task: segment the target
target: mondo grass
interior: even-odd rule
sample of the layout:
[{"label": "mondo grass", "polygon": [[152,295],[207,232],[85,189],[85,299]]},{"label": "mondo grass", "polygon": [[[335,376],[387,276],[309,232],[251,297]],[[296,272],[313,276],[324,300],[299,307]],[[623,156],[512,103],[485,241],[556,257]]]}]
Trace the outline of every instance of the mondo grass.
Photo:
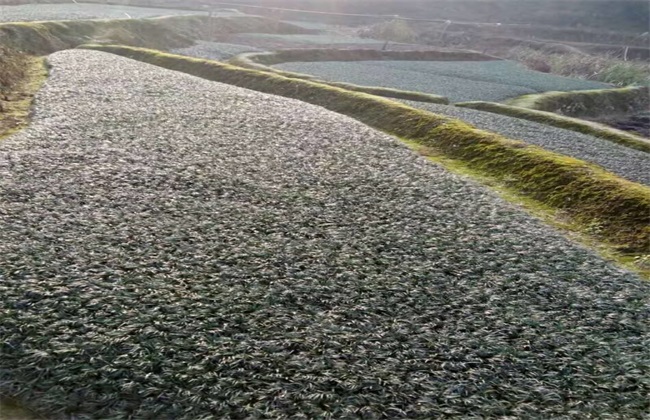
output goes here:
[{"label": "mondo grass", "polygon": [[211,80],[305,101],[347,115],[371,126],[396,136],[430,147],[447,158],[464,162],[485,175],[506,183],[526,196],[563,213],[586,233],[597,224],[599,239],[621,252],[640,255],[646,253],[650,246],[650,188],[617,177],[594,165],[477,129],[465,123],[431,113],[417,110],[395,102],[306,80],[291,79],[279,75],[241,68],[217,62],[180,56],[139,48],[103,45],[87,45],[82,48],[108,52]]},{"label": "mondo grass", "polygon": [[525,108],[556,113],[574,117],[597,117],[603,115],[621,114],[638,111],[644,111],[650,109],[650,88],[646,86],[640,87],[631,87],[612,89],[602,89],[579,91],[557,92],[553,91],[540,94],[527,95],[507,101],[508,105]]},{"label": "mondo grass", "polygon": [[468,108],[505,115],[532,121],[556,127],[591,135],[639,150],[650,153],[650,141],[641,137],[594,122],[569,117],[549,112],[490,102],[475,101],[469,102],[456,103],[455,106]]}]

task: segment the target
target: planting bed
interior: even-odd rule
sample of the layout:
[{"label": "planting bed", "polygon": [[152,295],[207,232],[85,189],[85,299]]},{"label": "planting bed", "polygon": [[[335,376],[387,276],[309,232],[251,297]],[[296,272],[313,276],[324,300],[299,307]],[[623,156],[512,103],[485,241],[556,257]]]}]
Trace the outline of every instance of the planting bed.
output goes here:
[{"label": "planting bed", "polygon": [[[37,5],[30,5],[8,6],[0,6],[0,21],[4,22],[27,21],[66,20],[93,19],[120,19],[129,17],[136,18],[143,18],[160,16],[200,14],[202,12],[183,10],[135,7],[112,5],[86,4],[59,4]],[[230,13],[229,16],[234,14]]]},{"label": "planting bed", "polygon": [[608,86],[600,83],[545,74],[528,70],[512,62],[506,61],[457,62],[441,61],[364,61],[362,62],[296,62],[279,64],[272,67],[282,70],[310,74],[329,80],[334,80],[363,85],[373,85],[438,94],[447,97],[453,102],[480,100],[495,102],[522,95],[551,90],[569,90],[592,89]]},{"label": "planting bed", "polygon": [[202,41],[197,41],[193,46],[185,48],[176,49],[172,50],[173,53],[195,57],[220,61],[229,59],[240,54],[248,52],[258,52],[263,50],[250,46],[236,44]]},{"label": "planting bed", "polygon": [[501,417],[641,417],[647,410],[649,348],[646,342],[650,284],[614,267],[471,182],[448,173],[406,149],[397,140],[343,116],[304,103],[208,81],[102,53],[76,50],[52,55],[52,75],[38,97],[33,125],[0,144],[0,314],[2,318],[0,387],[45,412],[100,418],[364,417],[368,418]]},{"label": "planting bed", "polygon": [[499,133],[509,138],[516,139],[540,146],[546,149],[600,165],[609,171],[629,180],[650,186],[650,153],[637,150],[593,136],[521,119],[477,110],[436,104],[408,101],[402,101],[409,105],[439,114],[447,115],[466,121],[479,128]]}]

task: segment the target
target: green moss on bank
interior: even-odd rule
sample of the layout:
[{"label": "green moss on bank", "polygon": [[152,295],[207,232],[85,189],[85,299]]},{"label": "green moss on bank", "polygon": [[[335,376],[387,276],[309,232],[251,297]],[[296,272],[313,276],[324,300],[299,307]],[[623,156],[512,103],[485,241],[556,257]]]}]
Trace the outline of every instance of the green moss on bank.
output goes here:
[{"label": "green moss on bank", "polygon": [[578,132],[595,136],[610,141],[624,145],[631,148],[650,153],[650,141],[641,137],[597,123],[564,116],[548,112],[489,102],[477,102],[465,102],[453,104],[456,106],[468,108],[510,116]]},{"label": "green moss on bank", "polygon": [[2,111],[0,109],[0,140],[18,131],[28,125],[30,110],[35,95],[47,78],[47,69],[44,59],[35,57],[27,57],[24,62],[25,67],[22,78],[13,85],[9,91],[2,94],[8,99],[7,101],[1,100]]},{"label": "green moss on bank", "polygon": [[560,92],[547,92],[540,94],[527,95],[507,101],[507,105],[561,114],[572,117],[587,118],[595,118],[603,115],[622,114],[633,112],[644,111],[650,109],[650,89],[646,87],[625,87],[627,88]]},{"label": "green moss on bank", "polygon": [[118,46],[95,46],[85,48],[113,53],[170,69],[221,82],[304,101],[350,116],[373,127],[431,148],[442,156],[463,162],[483,175],[506,184],[530,199],[563,213],[586,233],[597,223],[599,227],[599,239],[628,254],[645,254],[650,248],[650,188],[624,180],[594,165],[477,129],[463,122],[408,107],[399,103],[310,81],[292,79],[269,73],[240,68],[217,62],[167,54],[151,50]]}]

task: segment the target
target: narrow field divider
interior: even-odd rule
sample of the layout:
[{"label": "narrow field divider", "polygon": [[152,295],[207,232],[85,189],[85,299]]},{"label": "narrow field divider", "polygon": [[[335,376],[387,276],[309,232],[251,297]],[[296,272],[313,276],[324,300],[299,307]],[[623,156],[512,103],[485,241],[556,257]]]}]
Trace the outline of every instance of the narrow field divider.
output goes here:
[{"label": "narrow field divider", "polygon": [[585,232],[597,225],[600,240],[613,246],[622,252],[640,254],[650,251],[650,188],[618,177],[595,165],[477,129],[461,121],[415,109],[399,103],[363,93],[351,91],[306,80],[288,78],[277,74],[242,68],[218,62],[163,53],[155,50],[111,45],[86,45],[81,48],[107,52],[211,80],[308,102],[354,118],[372,127],[425,146],[448,158],[462,162],[470,167],[515,189],[521,194],[559,211]]},{"label": "narrow field divider", "polygon": [[463,102],[453,104],[456,106],[504,115],[536,122],[585,134],[591,135],[638,150],[650,153],[650,140],[601,124],[548,112],[491,102],[475,101]]}]

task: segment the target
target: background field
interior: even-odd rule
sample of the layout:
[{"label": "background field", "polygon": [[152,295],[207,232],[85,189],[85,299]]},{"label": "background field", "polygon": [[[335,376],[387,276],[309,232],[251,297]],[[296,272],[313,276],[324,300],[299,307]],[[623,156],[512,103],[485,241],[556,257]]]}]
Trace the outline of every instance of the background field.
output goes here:
[{"label": "background field", "polygon": [[558,77],[528,70],[512,62],[503,61],[471,62],[395,61],[363,61],[361,62],[330,62],[284,63],[272,67],[283,70],[309,74],[333,81],[337,80],[362,85],[372,85],[437,94],[446,96],[453,102],[476,100],[496,101],[527,94],[552,90],[572,90],[601,88],[608,86],[601,83]]},{"label": "background field", "polygon": [[141,18],[180,14],[182,15],[198,13],[196,11],[173,9],[147,8],[110,5],[95,5],[91,8],[86,5],[71,4],[57,4],[43,5],[27,4],[19,7],[3,5],[0,5],[0,21],[6,22],[21,21],[62,20],[93,19],[122,19],[130,17],[135,18]]}]

